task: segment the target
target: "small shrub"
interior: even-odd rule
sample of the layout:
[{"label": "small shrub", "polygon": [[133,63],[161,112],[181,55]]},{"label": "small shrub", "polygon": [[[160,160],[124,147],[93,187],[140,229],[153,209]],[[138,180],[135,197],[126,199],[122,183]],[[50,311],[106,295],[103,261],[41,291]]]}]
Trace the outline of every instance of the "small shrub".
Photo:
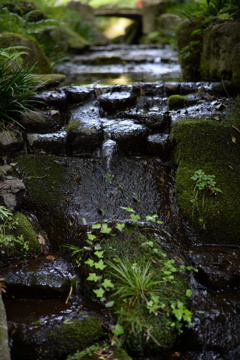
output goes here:
[{"label": "small shrub", "polygon": [[19,65],[20,58],[23,53],[18,47],[9,48],[0,50],[0,114],[2,122],[1,126],[2,130],[14,124],[21,125],[18,120],[20,114],[25,112],[33,108],[31,104],[31,97],[35,95],[42,82],[32,76],[32,72],[33,68],[21,68]]}]

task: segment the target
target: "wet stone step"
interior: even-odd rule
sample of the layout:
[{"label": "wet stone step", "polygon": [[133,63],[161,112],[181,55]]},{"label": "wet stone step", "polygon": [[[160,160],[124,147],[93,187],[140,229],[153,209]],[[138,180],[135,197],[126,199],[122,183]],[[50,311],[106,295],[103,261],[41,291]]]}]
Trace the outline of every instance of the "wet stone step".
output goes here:
[{"label": "wet stone step", "polygon": [[3,274],[7,288],[7,295],[10,296],[28,298],[52,298],[62,296],[68,294],[73,276],[69,269],[69,264],[61,258],[56,258],[53,256],[49,259],[43,256],[36,259],[32,259],[27,266],[21,265],[8,270]]}]

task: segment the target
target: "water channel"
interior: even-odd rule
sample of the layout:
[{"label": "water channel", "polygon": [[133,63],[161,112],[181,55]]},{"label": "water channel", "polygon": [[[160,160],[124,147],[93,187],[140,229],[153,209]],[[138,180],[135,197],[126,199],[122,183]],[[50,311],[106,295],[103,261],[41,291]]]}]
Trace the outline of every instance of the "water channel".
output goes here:
[{"label": "water channel", "polygon": [[[28,186],[28,196],[22,206],[33,222],[37,219],[49,243],[49,248],[46,253],[22,265],[12,264],[4,276],[8,285],[8,296],[5,300],[11,336],[12,360],[38,360],[65,359],[63,353],[57,359],[47,338],[47,331],[58,324],[73,321],[76,317],[83,318],[96,309],[90,303],[86,304],[81,289],[81,283],[77,282],[74,294],[69,303],[65,304],[70,284],[76,277],[75,270],[59,251],[65,243],[79,244],[79,234],[84,227],[105,220],[126,222],[126,213],[122,207],[132,207],[143,220],[148,215],[157,213],[163,224],[158,226],[156,238],[168,255],[181,263],[193,262],[214,273],[214,267],[209,266],[214,256],[219,265],[227,255],[232,262],[232,256],[240,251],[236,248],[212,247],[213,256],[209,255],[209,247],[205,244],[198,244],[194,236],[186,235],[186,229],[176,206],[175,191],[175,169],[171,157],[171,146],[169,141],[170,123],[184,117],[199,114],[208,118],[218,107],[224,97],[195,97],[196,90],[207,91],[213,86],[205,83],[191,84],[181,82],[181,73],[176,52],[165,46],[110,45],[106,47],[92,47],[86,53],[65,58],[61,64],[56,65],[55,71],[67,75],[63,89],[45,93],[41,96],[56,107],[55,99],[65,94],[72,105],[68,123],[81,122],[82,132],[80,137],[66,137],[66,125],[41,134],[28,134],[28,145],[29,161],[37,166],[37,173],[28,173],[27,165],[19,159],[19,172],[36,178],[36,185],[47,193],[47,197],[40,200]],[[203,280],[191,276],[191,284],[193,292],[192,306],[196,311],[193,328],[181,337],[170,354],[148,354],[145,359],[168,360],[178,358],[184,360],[234,360],[240,358],[239,316],[237,315],[239,307],[238,292],[229,290],[210,291]],[[182,94],[189,94],[188,108],[175,110],[169,113],[166,97],[177,89]],[[57,172],[60,167],[65,184],[56,181],[51,191],[47,191],[48,181],[45,170]],[[64,195],[64,202],[55,201],[56,192]],[[65,100],[61,100],[60,113],[64,107]]]}]

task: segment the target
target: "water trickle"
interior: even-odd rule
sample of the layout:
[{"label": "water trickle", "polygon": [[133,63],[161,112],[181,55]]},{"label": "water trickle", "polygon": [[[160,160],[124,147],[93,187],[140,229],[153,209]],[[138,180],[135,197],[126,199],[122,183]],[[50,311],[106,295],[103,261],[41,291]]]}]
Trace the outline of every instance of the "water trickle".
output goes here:
[{"label": "water trickle", "polygon": [[103,168],[107,169],[106,170],[106,171],[110,171],[112,159],[115,154],[117,154],[118,148],[117,142],[113,140],[109,139],[108,140],[104,142],[102,146],[101,153],[103,164]]}]

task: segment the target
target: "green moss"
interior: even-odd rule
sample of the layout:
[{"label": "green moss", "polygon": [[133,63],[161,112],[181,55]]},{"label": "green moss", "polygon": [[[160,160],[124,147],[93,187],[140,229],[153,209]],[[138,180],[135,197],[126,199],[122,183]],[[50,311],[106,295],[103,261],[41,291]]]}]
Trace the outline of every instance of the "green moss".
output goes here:
[{"label": "green moss", "polygon": [[72,131],[73,132],[78,129],[81,124],[82,123],[78,120],[73,119],[71,120],[70,121],[67,126],[67,132],[69,135]]},{"label": "green moss", "polygon": [[49,338],[51,342],[51,345],[54,349],[55,356],[58,358],[64,358],[68,355],[72,354],[78,350],[81,350],[92,344],[104,336],[104,332],[99,320],[92,316],[84,318],[86,319],[82,320],[75,320],[68,324],[63,324],[53,330],[49,334]]},{"label": "green moss", "polygon": [[177,109],[185,107],[186,97],[187,96],[177,95],[170,95],[167,101],[168,106],[170,110]]},{"label": "green moss", "polygon": [[[132,351],[140,353],[152,348],[156,350],[170,348],[175,341],[178,334],[178,328],[171,325],[175,320],[171,312],[171,304],[175,304],[180,300],[186,307],[187,301],[185,295],[187,287],[187,283],[178,272],[174,272],[174,276],[169,280],[164,281],[164,286],[158,288],[157,290],[146,288],[142,290],[146,297],[138,300],[130,301],[131,295],[123,295],[123,299],[118,295],[114,296],[114,294],[109,298],[115,301],[113,309],[125,331],[125,342],[126,348]],[[113,259],[118,257],[122,259],[127,268],[130,269],[133,263],[143,275],[141,283],[146,279],[144,271],[149,265],[149,260],[152,259],[152,264],[150,262],[149,277],[152,276],[160,282],[163,281],[164,276],[164,264],[168,261],[167,257],[162,256],[162,251],[161,247],[154,239],[154,234],[149,228],[145,228],[134,225],[128,225],[125,230],[110,237],[106,236],[101,241],[101,245],[104,252],[104,261]],[[128,289],[129,283],[123,284],[119,278],[114,276],[117,270],[108,263],[107,267],[104,271],[104,277],[112,280],[115,285],[116,290],[120,288]],[[155,294],[158,298],[160,304],[164,303],[164,311],[159,310],[157,317],[155,312],[150,312],[146,305],[146,298],[150,299],[150,294]],[[138,287],[137,275],[133,275],[132,280],[132,288]],[[92,287],[96,288],[96,284],[88,281]],[[148,332],[150,338],[146,339],[146,332]],[[122,290],[124,294],[128,294],[127,290]],[[152,245],[148,245],[149,241]]]},{"label": "green moss", "polygon": [[0,48],[3,48],[15,46],[22,46],[26,47],[26,54],[22,55],[24,66],[35,66],[34,71],[39,74],[53,73],[49,62],[46,56],[43,52],[35,38],[31,36],[27,35],[20,34],[8,32],[4,32],[0,34]]},{"label": "green moss", "polygon": [[41,88],[47,88],[56,87],[61,83],[65,81],[66,77],[66,75],[60,74],[44,74],[36,75],[38,74],[33,74],[32,77],[42,82]]},{"label": "green moss", "polygon": [[[239,160],[240,146],[239,135],[232,125],[239,127],[240,123],[239,117],[238,120],[218,122],[214,120],[181,120],[172,125],[171,139],[175,147],[175,162],[178,166],[177,173],[177,197],[178,205],[183,214],[190,222],[201,234],[201,241],[204,240],[209,243],[231,243],[238,244],[240,236],[239,220],[240,216],[240,189],[239,185],[240,171],[240,164]],[[209,175],[215,175],[216,185],[223,192],[217,196],[207,196],[203,207],[199,207],[199,209],[193,213],[191,201],[194,182],[191,178],[195,171],[200,169]],[[205,230],[202,229],[204,223]]]},{"label": "green moss", "polygon": [[39,207],[45,209],[56,211],[57,207],[61,206],[61,202],[64,200],[64,196],[61,192],[61,186],[64,182],[65,168],[57,163],[61,160],[59,158],[53,155],[39,155],[34,156],[28,155],[21,155],[16,159],[21,177],[23,178],[26,184],[29,195],[30,200],[34,206]]},{"label": "green moss", "polygon": [[105,344],[101,345],[96,344],[80,352],[75,353],[73,356],[69,356],[66,360],[97,360],[101,357],[101,353],[104,358],[105,358],[107,354],[107,358],[110,360],[118,359],[119,360],[131,360],[131,359],[127,353],[121,348],[115,347],[110,346],[104,343]]},{"label": "green moss", "polygon": [[37,236],[32,226],[32,225],[26,216],[22,213],[16,213],[13,218],[14,221],[16,221],[16,227],[15,225],[14,235],[17,236],[21,236],[22,234],[24,242],[28,243],[29,247],[29,252],[36,252],[40,250],[40,245],[37,239]]},{"label": "green moss", "polygon": [[179,27],[177,33],[177,41],[179,53],[179,59],[183,75],[183,78],[189,81],[195,81],[200,80],[200,60],[202,48],[203,29],[204,27],[200,20],[195,20],[190,22],[185,20]]}]

